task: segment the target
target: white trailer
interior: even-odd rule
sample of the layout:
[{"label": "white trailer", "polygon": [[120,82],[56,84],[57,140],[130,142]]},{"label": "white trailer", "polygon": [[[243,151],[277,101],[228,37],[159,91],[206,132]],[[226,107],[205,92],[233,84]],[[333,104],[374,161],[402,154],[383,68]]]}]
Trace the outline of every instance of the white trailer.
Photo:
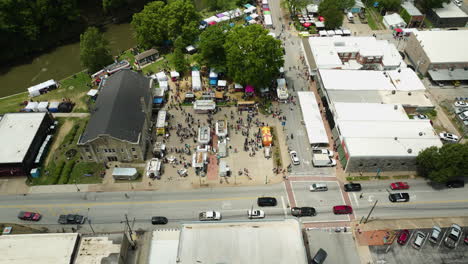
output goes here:
[{"label": "white trailer", "polygon": [[333,159],[328,156],[328,154],[314,154],[312,160],[314,167],[331,167],[336,166],[336,160]]}]

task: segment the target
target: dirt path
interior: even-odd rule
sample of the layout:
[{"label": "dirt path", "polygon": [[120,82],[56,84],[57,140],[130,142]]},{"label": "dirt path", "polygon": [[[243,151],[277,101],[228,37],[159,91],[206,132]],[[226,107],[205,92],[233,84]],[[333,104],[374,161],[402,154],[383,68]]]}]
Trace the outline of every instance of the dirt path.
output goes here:
[{"label": "dirt path", "polygon": [[59,130],[55,137],[56,138],[53,143],[51,147],[45,162],[45,166],[47,166],[48,165],[50,160],[55,152],[55,151],[59,146],[61,142],[58,141],[61,141],[56,139],[64,139],[62,138],[66,137],[64,136],[70,132],[74,124],[74,121],[72,120],[65,120],[65,122],[61,125]]}]

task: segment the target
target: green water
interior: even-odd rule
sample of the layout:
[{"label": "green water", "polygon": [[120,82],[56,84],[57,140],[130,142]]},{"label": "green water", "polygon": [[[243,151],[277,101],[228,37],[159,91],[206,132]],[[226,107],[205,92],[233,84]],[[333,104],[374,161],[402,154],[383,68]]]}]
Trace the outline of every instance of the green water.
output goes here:
[{"label": "green water", "polygon": [[[71,75],[82,70],[79,59],[79,42],[58,47],[49,52],[36,57],[27,63],[6,68],[0,69],[0,97],[2,97],[26,91],[28,87],[45,81],[50,79],[59,80]],[[123,24],[113,24],[105,27],[104,37],[109,40],[111,49],[113,54],[117,54],[122,51],[135,46],[136,43],[133,30],[129,23]]]}]

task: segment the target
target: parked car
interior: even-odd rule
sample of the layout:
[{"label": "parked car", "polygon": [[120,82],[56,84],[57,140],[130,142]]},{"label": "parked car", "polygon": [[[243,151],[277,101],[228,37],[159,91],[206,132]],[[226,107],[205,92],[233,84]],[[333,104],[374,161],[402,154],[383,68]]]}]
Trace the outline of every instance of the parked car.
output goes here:
[{"label": "parked car", "polygon": [[443,132],[439,134],[440,139],[444,141],[453,142],[458,142],[459,138],[458,136],[450,133],[444,132]]},{"label": "parked car", "polygon": [[76,214],[69,214],[67,215],[60,215],[58,221],[59,224],[82,224],[85,222],[86,218],[84,216]]},{"label": "parked car", "polygon": [[397,243],[401,245],[405,245],[407,242],[410,236],[410,234],[409,230],[405,229],[400,231],[398,236]]},{"label": "parked car", "polygon": [[313,154],[327,154],[331,159],[334,155],[334,152],[330,150],[326,149],[313,148],[313,151],[312,149]]},{"label": "parked car", "polygon": [[468,245],[468,232],[466,235],[465,233],[464,241],[465,245]]},{"label": "parked car", "polygon": [[459,7],[461,7],[463,2],[460,0],[453,0],[454,4],[458,6]]},{"label": "parked car", "polygon": [[415,236],[415,238],[412,245],[413,247],[414,248],[418,250],[421,249],[422,246],[426,237],[426,234],[420,231],[418,231]]},{"label": "parked car", "polygon": [[249,219],[260,219],[265,217],[265,214],[263,210],[260,210],[250,209],[247,211],[247,215]]},{"label": "parked car", "polygon": [[18,218],[21,220],[30,221],[39,221],[41,219],[41,215],[38,213],[26,211],[22,211],[18,214]]},{"label": "parked car", "polygon": [[456,224],[452,224],[444,241],[445,246],[449,248],[455,248],[457,245],[462,233],[462,230],[460,226]]},{"label": "parked car", "polygon": [[408,193],[393,193],[389,195],[389,200],[392,202],[407,202],[411,199],[410,198]]},{"label": "parked car", "polygon": [[393,190],[400,190],[409,189],[409,186],[407,182],[395,182],[390,184],[390,188]]},{"label": "parked car", "polygon": [[464,101],[458,101],[454,102],[455,107],[468,107],[468,103]]},{"label": "parked car", "polygon": [[298,217],[309,216],[314,216],[316,215],[316,211],[315,208],[311,207],[293,207],[291,210],[291,214],[294,216]]},{"label": "parked car", "polygon": [[415,119],[426,120],[430,118],[426,115],[422,114],[417,114],[419,115],[415,115],[413,118]]},{"label": "parked car", "polygon": [[310,185],[310,188],[309,188],[311,192],[322,191],[327,191],[328,189],[328,187],[326,183],[312,183],[314,184]]},{"label": "parked car", "polygon": [[154,225],[164,225],[168,223],[168,219],[166,217],[160,216],[153,216],[151,219],[151,223]]},{"label": "parked car", "polygon": [[296,151],[290,151],[290,153],[289,153],[293,164],[295,165],[299,165],[300,164],[300,160],[299,159]]},{"label": "parked car", "polygon": [[464,180],[451,180],[447,182],[446,185],[449,188],[463,188],[465,184]]},{"label": "parked car", "polygon": [[327,257],[327,252],[321,248],[320,248],[316,254],[313,258],[311,263],[314,264],[320,264],[324,263],[324,262]]},{"label": "parked car", "polygon": [[275,206],[277,205],[277,201],[276,198],[272,197],[259,197],[257,200],[257,205],[262,207],[267,206]]},{"label": "parked car", "polygon": [[433,243],[437,243],[439,239],[441,232],[441,228],[438,226],[433,226],[431,234],[429,238],[429,241]]},{"label": "parked car", "polygon": [[362,190],[361,184],[357,183],[349,183],[344,185],[344,190],[347,192],[357,192]]},{"label": "parked car", "polygon": [[353,212],[352,207],[347,205],[337,205],[339,206],[334,206],[333,209],[334,214],[352,214]]},{"label": "parked car", "polygon": [[468,110],[466,110],[462,112],[458,115],[459,119],[464,121],[468,120]]}]

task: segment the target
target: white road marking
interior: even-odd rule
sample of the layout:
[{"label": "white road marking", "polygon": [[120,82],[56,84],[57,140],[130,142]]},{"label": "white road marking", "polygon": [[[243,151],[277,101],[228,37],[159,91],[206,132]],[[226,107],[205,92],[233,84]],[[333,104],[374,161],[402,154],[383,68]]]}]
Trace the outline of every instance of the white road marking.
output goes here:
[{"label": "white road marking", "polygon": [[369,195],[368,198],[368,202],[373,202],[373,199],[371,198],[375,197],[373,195]]},{"label": "white road marking", "polygon": [[446,230],[440,238],[440,242],[437,248],[438,249],[439,249],[446,234],[448,230]]},{"label": "white road marking", "polygon": [[336,222],[344,222],[349,221],[349,217],[348,215],[348,220],[325,220],[309,221],[303,221],[302,223],[306,224],[309,223],[321,223]]},{"label": "white road marking", "polygon": [[410,230],[410,236],[407,241],[405,245],[406,248],[411,242],[411,240],[415,232],[413,231],[412,233]]},{"label": "white road marking", "polygon": [[359,203],[355,193],[353,191],[352,195],[353,193],[353,197],[357,206],[358,207],[359,207]]},{"label": "white road marking", "polygon": [[[287,196],[286,182],[284,182],[284,185],[283,185],[285,193],[286,193],[287,200],[289,205],[290,205],[290,202],[288,194]],[[292,184],[291,187],[292,189]]]},{"label": "white road marking", "polygon": [[222,207],[223,211],[225,209],[230,209],[232,208],[232,204],[231,201],[223,201],[222,203]]},{"label": "white road marking", "polygon": [[281,196],[281,198],[283,209],[284,215],[286,218],[287,214],[286,207],[285,205],[284,196]]}]

